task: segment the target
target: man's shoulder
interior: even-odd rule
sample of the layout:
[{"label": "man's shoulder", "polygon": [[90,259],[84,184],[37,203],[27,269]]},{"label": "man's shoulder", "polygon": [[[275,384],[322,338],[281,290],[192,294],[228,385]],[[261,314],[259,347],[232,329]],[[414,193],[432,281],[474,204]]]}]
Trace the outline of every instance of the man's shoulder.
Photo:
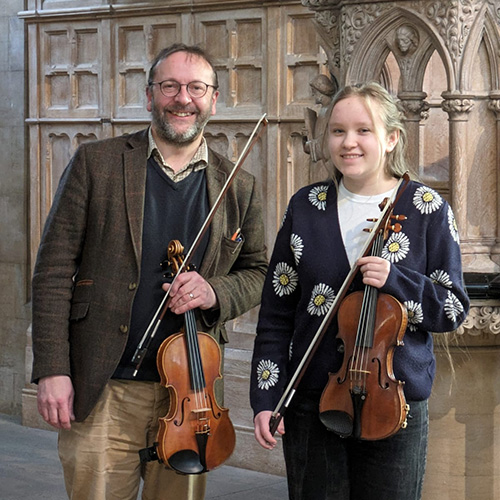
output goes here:
[{"label": "man's shoulder", "polygon": [[118,136],[86,142],[82,144],[82,147],[88,150],[109,150],[116,151],[122,149],[127,149],[148,146],[148,140],[147,129],[143,129],[135,132],[125,134]]},{"label": "man's shoulder", "polygon": [[[227,175],[231,174],[236,164],[230,160],[226,157],[209,147],[208,150],[209,153],[208,158],[208,162],[210,166],[222,171]],[[253,174],[244,169],[244,165],[243,164],[238,172],[237,179],[240,180],[250,181],[253,183],[255,178]]]}]

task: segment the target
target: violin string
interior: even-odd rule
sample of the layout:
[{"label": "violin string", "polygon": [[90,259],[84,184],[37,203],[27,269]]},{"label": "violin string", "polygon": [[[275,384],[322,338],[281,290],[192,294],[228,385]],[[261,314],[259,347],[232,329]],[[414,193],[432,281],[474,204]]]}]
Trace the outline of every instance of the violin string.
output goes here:
[{"label": "violin string", "polygon": [[[374,344],[374,340],[376,317],[378,298],[378,294],[379,292],[377,288],[370,286],[370,309],[368,317],[369,319],[369,323],[367,326],[367,355]],[[381,231],[377,236],[374,242],[372,253],[373,256],[380,256],[382,252],[383,244],[383,232]],[[366,383],[366,379],[368,376],[368,361],[367,359],[365,370],[365,385]]]},{"label": "violin string", "polygon": [[203,393],[205,385],[203,371],[201,362],[199,345],[194,312],[195,311],[191,310],[185,313],[186,333],[188,340],[188,348],[190,360],[190,365],[192,372],[192,378],[193,390],[195,395],[197,407],[201,408],[205,406],[203,402]]},{"label": "violin string", "polygon": [[[370,350],[373,345],[373,339],[376,311],[378,291],[375,287],[367,285],[364,292],[355,346],[355,373],[358,374],[357,379],[360,386],[366,389],[368,370],[368,361]],[[381,232],[375,239],[371,254],[375,256],[381,255],[383,240]]]}]

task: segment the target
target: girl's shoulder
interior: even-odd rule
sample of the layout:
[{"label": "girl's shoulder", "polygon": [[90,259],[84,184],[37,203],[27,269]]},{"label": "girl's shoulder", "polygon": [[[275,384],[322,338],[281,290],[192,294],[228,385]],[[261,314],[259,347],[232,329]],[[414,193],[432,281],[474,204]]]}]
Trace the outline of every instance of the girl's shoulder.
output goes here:
[{"label": "girl's shoulder", "polygon": [[290,199],[290,205],[305,203],[315,205],[325,203],[333,198],[336,199],[336,192],[337,194],[335,183],[331,180],[325,180],[327,181],[317,182],[300,188]]},{"label": "girl's shoulder", "polygon": [[449,206],[448,202],[445,199],[437,190],[421,182],[412,180],[409,183],[405,191],[401,197],[401,203],[407,206],[410,205],[419,212],[423,214],[430,214],[444,209],[447,210]]}]

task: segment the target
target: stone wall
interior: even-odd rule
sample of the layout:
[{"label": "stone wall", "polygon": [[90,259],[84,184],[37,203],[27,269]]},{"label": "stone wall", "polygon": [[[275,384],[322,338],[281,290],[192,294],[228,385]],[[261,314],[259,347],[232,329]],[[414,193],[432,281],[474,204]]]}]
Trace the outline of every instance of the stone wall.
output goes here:
[{"label": "stone wall", "polygon": [[25,133],[24,118],[26,93],[24,56],[25,52],[24,22],[16,15],[23,7],[23,0],[11,0],[3,3],[0,15],[0,141],[2,149],[0,160],[0,273],[1,281],[0,298],[0,412],[19,415],[21,411],[21,393],[25,380],[25,344],[26,332],[29,322],[28,292],[29,288],[27,253],[27,235],[29,230],[28,203],[29,176],[25,148]]}]

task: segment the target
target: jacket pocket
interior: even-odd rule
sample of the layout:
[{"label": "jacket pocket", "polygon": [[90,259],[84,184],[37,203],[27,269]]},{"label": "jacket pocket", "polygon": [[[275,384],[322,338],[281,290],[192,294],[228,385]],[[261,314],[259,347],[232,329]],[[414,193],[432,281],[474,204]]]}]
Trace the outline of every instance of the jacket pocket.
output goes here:
[{"label": "jacket pocket", "polygon": [[[220,266],[223,266],[226,272],[230,270],[232,266],[237,259],[240,253],[244,243],[244,237],[240,236],[239,240],[235,241],[228,238],[223,238],[221,242],[220,248],[220,252],[218,260]],[[218,269],[218,273],[223,272],[221,269]]]},{"label": "jacket pocket", "polygon": [[84,319],[87,315],[89,310],[94,284],[93,280],[85,279],[87,280],[81,280],[76,283],[74,289],[71,304],[70,321],[78,321]]}]

